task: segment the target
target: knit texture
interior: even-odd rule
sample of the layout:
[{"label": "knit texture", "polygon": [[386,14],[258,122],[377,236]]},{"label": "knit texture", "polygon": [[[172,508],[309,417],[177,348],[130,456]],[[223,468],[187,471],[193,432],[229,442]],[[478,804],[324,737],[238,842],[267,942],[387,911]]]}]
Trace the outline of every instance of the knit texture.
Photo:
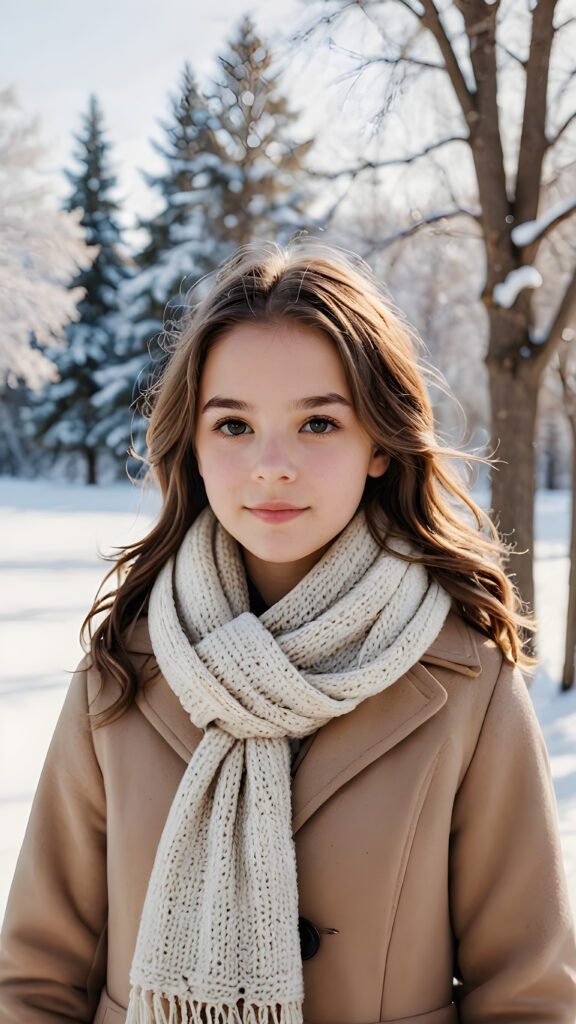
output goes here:
[{"label": "knit texture", "polygon": [[[421,657],[440,631],[451,600],[420,566],[383,551],[368,531],[363,512],[359,512],[310,572],[288,594],[258,618],[250,612],[245,572],[239,548],[207,507],[189,530],[176,556],[162,569],[152,590],[149,612],[150,635],[158,665],[195,725],[205,730],[183,777],[166,822],[147,891],[132,967],[128,1024],[221,1024],[301,1024],[303,984],[298,925],[298,897],[291,814],[289,737],[304,737],[393,683]],[[408,554],[408,545],[396,540],[395,550]]]}]

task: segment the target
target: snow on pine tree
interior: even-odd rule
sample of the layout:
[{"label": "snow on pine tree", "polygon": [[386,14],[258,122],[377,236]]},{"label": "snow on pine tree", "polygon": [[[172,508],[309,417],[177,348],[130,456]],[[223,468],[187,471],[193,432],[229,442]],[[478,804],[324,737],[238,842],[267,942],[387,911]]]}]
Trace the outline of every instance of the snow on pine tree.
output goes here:
[{"label": "snow on pine tree", "polygon": [[43,448],[56,454],[69,452],[81,455],[85,462],[87,483],[97,483],[97,453],[101,445],[100,413],[93,405],[92,398],[99,389],[98,374],[113,369],[117,363],[116,338],[122,328],[118,302],[119,287],[129,274],[120,254],[121,234],[117,219],[118,204],[113,197],[116,180],[110,169],[109,158],[110,144],[105,140],[101,112],[96,97],[91,96],[81,132],[75,136],[78,146],[74,153],[79,168],[65,172],[72,186],[66,209],[82,208],[81,222],[89,242],[98,247],[98,255],[91,267],[81,272],[73,282],[75,288],[84,289],[84,296],[79,304],[80,319],[66,328],[66,347],[51,354],[59,379],[47,385],[31,412],[31,426]]},{"label": "snow on pine tree", "polygon": [[[250,19],[243,19],[237,37],[220,60],[221,76],[208,99],[201,93],[189,65],[184,66],[179,97],[171,97],[171,121],[163,124],[165,141],[153,145],[165,160],[165,170],[159,175],[145,175],[149,185],[162,193],[163,204],[159,213],[139,226],[148,230],[149,243],[137,259],[139,271],[122,289],[122,300],[132,309],[133,325],[126,357],[125,387],[121,391],[117,375],[108,385],[103,372],[99,376],[105,395],[107,386],[117,386],[115,424],[107,438],[124,450],[134,436],[142,442],[143,422],[136,412],[133,418],[126,414],[137,390],[142,390],[164,356],[163,346],[169,345],[171,329],[186,311],[191,286],[210,273],[239,245],[257,237],[287,239],[291,233],[302,228],[307,197],[302,162],[311,142],[295,143],[288,133],[296,118],[286,99],[278,95],[277,82],[271,73],[272,54],[257,36]],[[134,444],[142,452],[144,444]]]},{"label": "snow on pine tree", "polygon": [[157,344],[164,327],[180,316],[188,287],[215,268],[228,252],[210,225],[222,219],[222,175],[219,168],[225,159],[215,135],[216,121],[199,90],[190,67],[186,64],[182,73],[179,95],[170,97],[171,119],[163,123],[164,141],[152,143],[164,159],[165,169],[157,175],[145,174],[147,183],[162,194],[162,206],[159,212],[138,226],[148,232],[148,243],[136,259],[138,271],[120,287],[120,303],[130,315],[131,324],[122,334],[123,362],[112,370],[102,370],[96,375],[102,389],[91,399],[97,408],[102,408],[110,395],[114,398],[106,419],[101,421],[100,431],[108,445],[117,455],[133,444],[136,451],[143,451],[145,423],[135,407],[139,393],[145,389],[149,377],[164,354]]},{"label": "snow on pine tree", "polygon": [[280,94],[278,77],[272,71],[273,55],[267,44],[259,37],[251,20],[245,16],[225,54],[219,58],[220,74],[212,104],[221,127],[218,136],[228,161],[219,169],[225,180],[223,218],[215,225],[228,251],[253,239],[262,238],[284,241],[293,233],[307,227],[306,208],[310,198],[310,180],[302,166],[312,141],[296,142],[290,133],[298,116],[291,108],[286,97]]},{"label": "snow on pine tree", "polygon": [[78,316],[77,305],[82,293],[69,285],[80,269],[88,267],[96,254],[86,244],[78,211],[66,212],[52,207],[45,185],[40,182],[40,162],[44,149],[38,140],[36,123],[24,120],[12,90],[0,91],[0,385],[15,385],[18,380],[34,389],[54,374],[54,367],[38,348],[31,344],[32,337],[44,348],[59,341],[65,325]]},{"label": "snow on pine tree", "polygon": [[220,125],[200,91],[189,64],[185,64],[182,74],[179,95],[170,97],[172,121],[161,123],[165,133],[165,143],[153,142],[154,148],[164,158],[166,169],[161,175],[144,175],[150,187],[158,189],[162,193],[163,207],[157,215],[143,224],[150,236],[149,243],[138,258],[161,318],[167,299],[181,292],[183,281],[190,278],[192,282],[212,270],[221,261],[222,253],[214,243],[208,229],[222,217],[222,165],[226,158],[216,137]]}]

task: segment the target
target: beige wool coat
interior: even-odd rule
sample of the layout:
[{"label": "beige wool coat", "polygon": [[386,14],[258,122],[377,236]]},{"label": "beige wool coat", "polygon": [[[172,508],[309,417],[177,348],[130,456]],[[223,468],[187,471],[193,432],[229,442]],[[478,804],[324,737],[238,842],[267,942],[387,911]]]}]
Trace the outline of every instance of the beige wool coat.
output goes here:
[{"label": "beige wool coat", "polygon": [[[418,664],[392,686],[321,729],[301,747],[293,768],[293,826],[297,854],[300,912],[319,932],[320,948],[304,962],[305,1020],[311,1024],[457,1024],[573,1024],[576,1020],[576,957],[546,753],[524,682],[494,646],[452,614],[435,643]],[[117,695],[114,683],[83,667],[75,675],[48,755],[13,884],[0,947],[0,1024],[123,1024],[129,993],[129,971],[149,875],[168,809],[201,732],[193,726],[155,664],[144,621],[134,631],[132,646],[142,682],[136,703],[118,721],[92,732],[86,715],[89,702],[99,711]]]}]

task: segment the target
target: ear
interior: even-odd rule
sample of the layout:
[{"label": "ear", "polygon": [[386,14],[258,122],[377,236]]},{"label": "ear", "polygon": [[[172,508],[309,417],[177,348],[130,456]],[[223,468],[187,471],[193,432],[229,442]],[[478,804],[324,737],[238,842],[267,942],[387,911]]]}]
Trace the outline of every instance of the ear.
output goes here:
[{"label": "ear", "polygon": [[390,461],[390,455],[374,449],[372,454],[367,473],[368,477],[377,478],[383,475],[389,467]]}]

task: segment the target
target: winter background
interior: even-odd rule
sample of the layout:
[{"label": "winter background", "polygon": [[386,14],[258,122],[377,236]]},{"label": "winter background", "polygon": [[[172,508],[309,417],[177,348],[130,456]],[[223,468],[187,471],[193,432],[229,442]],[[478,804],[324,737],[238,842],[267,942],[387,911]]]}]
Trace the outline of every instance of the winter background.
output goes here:
[{"label": "winter background", "polygon": [[[2,573],[0,600],[0,648],[2,655],[0,674],[0,912],[1,916],[39,773],[71,673],[81,656],[77,633],[106,567],[97,553],[110,553],[115,545],[130,543],[147,530],[157,507],[157,495],[125,485],[95,488],[6,479],[0,479],[0,565]],[[541,665],[530,690],[547,743],[558,804],[561,835],[573,909],[576,913],[576,690],[560,695],[557,682],[560,676],[568,573],[567,543],[570,496],[568,491],[540,491],[537,498],[536,569]]]},{"label": "winter background", "polygon": [[42,173],[63,199],[69,189],[61,168],[71,165],[72,133],[79,129],[79,116],[92,92],[98,95],[105,113],[107,130],[114,145],[114,164],[118,174],[118,191],[125,203],[125,226],[132,227],[135,214],[142,216],[159,204],[142,178],[141,168],[157,172],[163,164],[151,141],[163,137],[159,123],[167,114],[167,89],[175,89],[181,68],[187,60],[199,77],[212,73],[215,56],[244,13],[249,13],[268,37],[302,8],[298,0],[250,0],[219,0],[213,5],[167,0],[100,0],[97,13],[86,3],[73,4],[68,0],[28,0],[23,6],[0,0],[0,86],[14,84],[22,109],[37,117],[46,150]]},{"label": "winter background", "polygon": [[[257,106],[258,92],[223,72],[222,54],[247,13],[274,50],[273,73],[284,70],[279,99],[263,90],[277,121],[269,140],[267,119],[259,126],[265,143],[281,141],[290,157],[302,140],[313,139],[310,160],[271,198],[267,227],[292,227],[302,192],[336,212],[336,240],[375,259],[396,300],[425,336],[433,360],[457,392],[476,445],[486,440],[489,426],[484,313],[480,301],[485,269],[477,234],[466,219],[451,232],[410,234],[428,216],[433,225],[461,189],[461,204],[470,205],[469,158],[461,149],[434,150],[429,162],[402,158],[442,135],[461,134],[445,92],[431,84],[424,103],[406,87],[412,79],[395,71],[382,91],[380,54],[367,27],[352,37],[341,25],[340,44],[297,53],[288,42],[312,0],[221,0],[207,9],[173,0],[99,0],[98,9],[64,0],[30,0],[22,6],[0,0],[0,120],[40,115],[39,139],[0,158],[0,245],[10,236],[1,216],[10,203],[24,212],[17,278],[0,277],[0,362],[11,371],[0,396],[0,464],[19,474],[25,452],[29,479],[0,478],[0,916],[38,777],[71,672],[81,656],[77,633],[107,567],[99,555],[136,539],[148,530],[158,499],[111,479],[123,473],[131,425],[127,412],[148,359],[147,343],[160,329],[163,310],[187,274],[197,278],[220,262],[243,209],[255,221],[269,182],[280,178],[254,160],[242,180],[234,146]],[[555,365],[542,383],[537,443],[539,486],[536,504],[536,606],[541,664],[530,691],[549,749],[572,902],[576,910],[576,691],[560,694],[567,603],[571,465],[571,437]],[[555,175],[550,173],[542,215],[510,229],[519,248],[554,228],[553,244],[540,250],[539,267],[521,264],[495,286],[491,297],[500,308],[518,311],[524,291],[536,294],[536,321],[542,328],[573,263],[574,161],[574,46],[557,44],[552,78],[560,90],[551,121],[562,138]],[[56,326],[66,322],[76,303],[75,286],[86,287],[94,301],[81,309],[82,321],[66,328],[67,345],[49,351],[56,370],[45,394],[36,390],[30,332],[41,342],[42,314],[49,310]],[[504,140],[509,161],[520,116],[516,75],[523,72],[501,46],[502,96],[508,104]],[[534,3],[508,0],[511,16],[504,42],[527,47]],[[61,203],[84,209],[87,240],[100,245],[99,267],[88,268],[76,216],[55,208]],[[370,160],[357,189],[330,181],[330,172],[363,158]],[[459,427],[451,420],[453,405],[439,403],[434,410],[446,435]],[[408,237],[384,258],[376,245],[396,230]],[[87,471],[100,481],[99,487],[59,482]],[[90,155],[99,147],[98,176],[72,154]],[[367,74],[355,79],[358,59],[370,52],[375,61]],[[38,183],[51,191],[50,210],[34,199]],[[216,88],[207,105],[221,129],[206,133],[206,98]],[[2,96],[13,85],[22,110],[14,112]],[[391,156],[383,179],[369,168]],[[15,316],[9,302],[16,294],[25,300]],[[253,37],[253,53],[252,69],[263,66]],[[200,88],[182,74],[188,61]],[[95,471],[102,450],[108,449],[109,461]],[[576,337],[571,327],[562,334],[568,347]],[[182,142],[189,144],[190,160],[181,160]],[[89,106],[89,95],[96,94],[101,112]],[[258,157],[248,132],[246,153]],[[284,96],[297,118],[285,117]],[[574,417],[576,423],[576,371],[573,367]],[[60,275],[59,296],[48,289]],[[80,148],[72,135],[85,131]],[[215,224],[224,229],[217,245]]]}]

